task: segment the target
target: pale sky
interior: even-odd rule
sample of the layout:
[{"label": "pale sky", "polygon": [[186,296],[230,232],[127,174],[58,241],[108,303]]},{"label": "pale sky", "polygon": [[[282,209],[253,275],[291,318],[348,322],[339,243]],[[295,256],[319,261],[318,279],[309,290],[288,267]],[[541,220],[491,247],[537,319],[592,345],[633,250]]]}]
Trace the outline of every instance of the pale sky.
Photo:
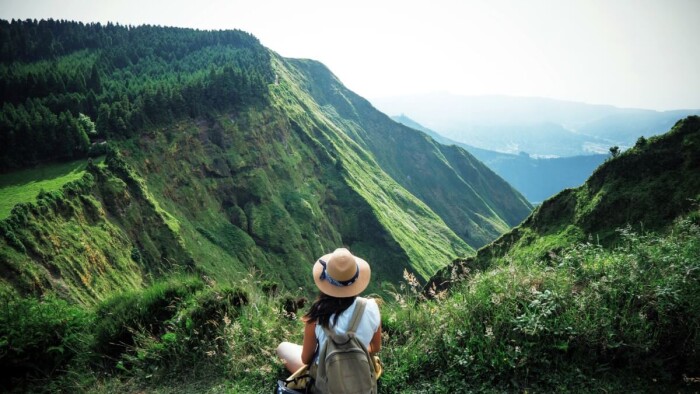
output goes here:
[{"label": "pale sky", "polygon": [[125,0],[0,0],[0,19],[48,18],[133,25],[146,24],[212,29],[240,29],[252,33],[266,46],[284,56],[316,59],[327,65],[350,89],[367,98],[371,98],[440,91],[463,95],[500,95],[545,97],[589,103],[662,110],[700,107],[700,0],[497,0],[493,1],[457,0],[410,1],[356,0],[342,2],[329,0],[173,0],[167,1]]}]

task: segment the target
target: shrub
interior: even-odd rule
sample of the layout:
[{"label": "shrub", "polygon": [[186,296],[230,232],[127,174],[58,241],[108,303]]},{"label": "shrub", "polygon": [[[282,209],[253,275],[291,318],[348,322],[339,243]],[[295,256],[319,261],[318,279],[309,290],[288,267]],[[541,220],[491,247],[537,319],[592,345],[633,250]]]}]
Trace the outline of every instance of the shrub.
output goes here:
[{"label": "shrub", "polygon": [[186,310],[180,316],[185,319],[185,325],[184,329],[188,331],[194,326],[197,332],[194,335],[204,339],[213,339],[220,334],[219,326],[226,318],[231,319],[237,314],[237,310],[242,306],[248,303],[249,295],[240,290],[228,288],[219,289],[219,290],[209,288],[197,295],[192,306]]},{"label": "shrub", "polygon": [[96,314],[101,319],[96,328],[96,350],[104,357],[109,358],[111,367],[134,376],[155,381],[165,377],[182,376],[193,372],[195,367],[207,364],[219,369],[226,363],[219,359],[229,351],[224,331],[236,317],[241,307],[249,302],[249,295],[241,289],[206,287],[202,281],[192,278],[176,278],[162,282],[158,282],[145,289],[116,296],[100,305]]},{"label": "shrub", "polygon": [[[622,242],[616,248],[607,249],[591,244],[580,244],[552,255],[547,261],[529,260],[511,260],[506,265],[473,275],[449,294],[436,296],[434,301],[408,302],[412,294],[398,295],[398,302],[383,310],[383,325],[388,338],[381,356],[385,362],[385,382],[391,387],[421,390],[417,382],[429,382],[432,392],[472,389],[480,392],[485,386],[520,391],[538,387],[546,391],[561,387],[578,387],[588,391],[597,384],[614,384],[629,377],[648,376],[640,385],[648,384],[652,378],[661,384],[678,384],[684,375],[697,377],[700,358],[698,347],[700,339],[700,282],[700,229],[691,219],[678,221],[669,235],[639,235],[627,229],[620,230]],[[594,383],[607,373],[606,383]]]},{"label": "shrub", "polygon": [[166,330],[166,323],[174,317],[177,312],[179,304],[191,294],[204,286],[203,282],[194,278],[174,278],[167,281],[155,283],[145,290],[127,292],[113,297],[100,304],[96,310],[97,320],[95,328],[96,341],[95,348],[98,353],[111,359],[116,359],[128,349],[133,348],[135,341],[134,336],[136,332],[143,332],[157,336],[162,335]]},{"label": "shrub", "polygon": [[261,290],[266,294],[269,296],[273,296],[278,294],[279,288],[280,287],[278,283],[273,281],[265,280],[260,285]]},{"label": "shrub", "polygon": [[46,297],[42,299],[29,298],[6,301],[0,309],[0,368],[3,372],[0,384],[2,391],[30,379],[48,379],[65,372],[70,363],[88,357],[92,338],[89,332],[93,322],[93,316],[82,308],[53,297]]}]

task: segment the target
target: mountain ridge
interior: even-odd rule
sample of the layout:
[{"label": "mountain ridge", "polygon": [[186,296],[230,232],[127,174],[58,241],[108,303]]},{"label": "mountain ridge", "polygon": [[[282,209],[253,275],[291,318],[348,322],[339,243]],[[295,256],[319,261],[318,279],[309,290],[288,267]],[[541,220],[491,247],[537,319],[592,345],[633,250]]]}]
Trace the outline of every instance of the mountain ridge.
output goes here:
[{"label": "mountain ridge", "polygon": [[[391,121],[386,115],[379,112],[366,100],[347,90],[325,66],[308,60],[296,60],[306,65],[320,81],[318,86],[327,87],[326,91],[315,89],[310,90],[320,103],[333,103],[333,108],[340,108],[339,112],[352,121],[348,126],[351,138],[367,147],[385,170],[404,187],[423,200],[444,218],[466,217],[466,223],[451,219],[446,219],[447,224],[473,246],[481,246],[492,234],[502,232],[518,223],[524,218],[523,214],[531,208],[528,202],[512,194],[514,190],[470,154],[455,154],[452,148],[439,145]],[[432,177],[443,176],[439,184],[450,184],[452,192],[442,196],[431,193],[437,185],[416,185],[416,174],[423,172],[423,180]],[[410,143],[415,156],[405,159],[398,142]],[[427,171],[416,165],[434,157],[440,165]],[[494,213],[505,220],[484,220]],[[489,173],[489,180],[479,179],[478,173]],[[365,132],[351,132],[357,127],[353,124],[359,124]],[[474,210],[475,214],[460,209],[461,205]],[[502,195],[503,201],[497,202],[489,200]],[[507,211],[499,207],[510,207]]]},{"label": "mountain ridge", "polygon": [[[521,195],[469,155],[436,145],[420,133],[393,122],[343,86],[326,67],[317,62],[283,58],[259,44],[255,38],[242,32],[201,32],[184,29],[87,25],[52,21],[0,22],[4,33],[27,29],[28,41],[14,40],[6,51],[26,51],[36,62],[31,70],[3,52],[9,84],[16,84],[29,75],[53,91],[32,96],[34,90],[2,91],[6,102],[1,119],[11,129],[38,122],[34,134],[11,134],[3,149],[15,152],[47,146],[42,133],[75,133],[90,145],[65,154],[72,158],[103,153],[108,145],[105,167],[93,166],[83,181],[91,185],[76,195],[67,189],[51,193],[51,199],[17,208],[3,222],[0,246],[3,257],[2,294],[44,294],[68,286],[66,297],[88,304],[116,290],[114,283],[99,285],[90,257],[108,269],[131,271],[134,279],[123,281],[128,288],[139,288],[168,273],[168,269],[148,271],[150,265],[195,272],[225,283],[235,282],[246,270],[259,270],[285,288],[313,288],[306,272],[316,257],[341,245],[374,262],[373,292],[400,281],[404,269],[424,280],[455,257],[467,255],[519,222],[532,209]],[[146,210],[157,236],[143,237],[130,230],[142,225],[136,211]],[[97,253],[88,255],[84,246],[104,226],[121,241],[117,245],[104,236],[95,240]],[[45,36],[76,52],[43,52]],[[80,215],[86,200],[98,215],[88,221],[70,216],[70,211]],[[27,163],[11,155],[2,157],[7,168]],[[404,159],[402,154],[416,155],[430,171]],[[50,207],[57,204],[76,208],[57,215]],[[162,35],[162,42],[151,48],[144,38]],[[114,45],[96,53],[93,46],[111,40]],[[485,193],[490,187],[499,190],[499,199],[489,199]],[[68,88],[57,81],[93,81]],[[62,112],[60,116],[30,117],[29,113]],[[450,183],[432,182],[426,177],[437,174]],[[67,128],[53,128],[57,117]],[[42,159],[38,149],[30,160]],[[378,147],[393,139],[392,147]],[[40,236],[30,229],[43,228]],[[13,124],[12,118],[27,119]]]},{"label": "mountain ridge", "polygon": [[479,148],[449,139],[432,130],[426,128],[404,115],[399,115],[391,118],[399,122],[417,130],[425,132],[435,140],[445,145],[456,145],[462,147],[488,166],[524,195],[533,204],[540,203],[565,188],[580,186],[587,178],[610,154],[549,158],[533,158],[525,152],[518,154],[502,153]]}]

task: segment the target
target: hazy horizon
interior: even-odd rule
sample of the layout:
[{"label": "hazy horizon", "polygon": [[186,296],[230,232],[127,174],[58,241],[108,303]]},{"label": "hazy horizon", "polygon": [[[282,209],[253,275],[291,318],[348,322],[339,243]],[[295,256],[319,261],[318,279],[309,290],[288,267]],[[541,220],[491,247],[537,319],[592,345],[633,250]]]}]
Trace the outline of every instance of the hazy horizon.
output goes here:
[{"label": "hazy horizon", "polygon": [[536,97],[628,108],[663,110],[700,108],[700,25],[693,20],[700,12],[700,1],[678,0],[664,2],[627,0],[611,2],[601,0],[560,2],[541,0],[525,2],[505,0],[487,2],[447,0],[429,4],[393,1],[373,2],[365,0],[342,4],[319,0],[292,2],[265,0],[254,2],[207,0],[196,2],[177,0],[164,4],[152,1],[2,0],[0,19],[57,19],[130,25],[144,24],[185,27],[210,30],[239,29],[255,35],[264,45],[286,57],[309,58],[323,62],[352,90],[369,99],[435,92],[444,92],[464,96],[486,96]]}]

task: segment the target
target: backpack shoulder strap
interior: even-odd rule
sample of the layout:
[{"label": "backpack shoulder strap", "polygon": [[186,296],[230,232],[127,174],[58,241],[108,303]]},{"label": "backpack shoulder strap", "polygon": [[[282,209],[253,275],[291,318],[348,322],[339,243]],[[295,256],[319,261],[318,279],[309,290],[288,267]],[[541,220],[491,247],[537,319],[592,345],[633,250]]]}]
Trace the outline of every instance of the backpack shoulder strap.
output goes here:
[{"label": "backpack shoulder strap", "polygon": [[355,333],[359,325],[361,319],[364,313],[366,305],[366,299],[361,297],[357,297],[357,304],[353,314],[350,321],[350,324],[347,331]]}]

